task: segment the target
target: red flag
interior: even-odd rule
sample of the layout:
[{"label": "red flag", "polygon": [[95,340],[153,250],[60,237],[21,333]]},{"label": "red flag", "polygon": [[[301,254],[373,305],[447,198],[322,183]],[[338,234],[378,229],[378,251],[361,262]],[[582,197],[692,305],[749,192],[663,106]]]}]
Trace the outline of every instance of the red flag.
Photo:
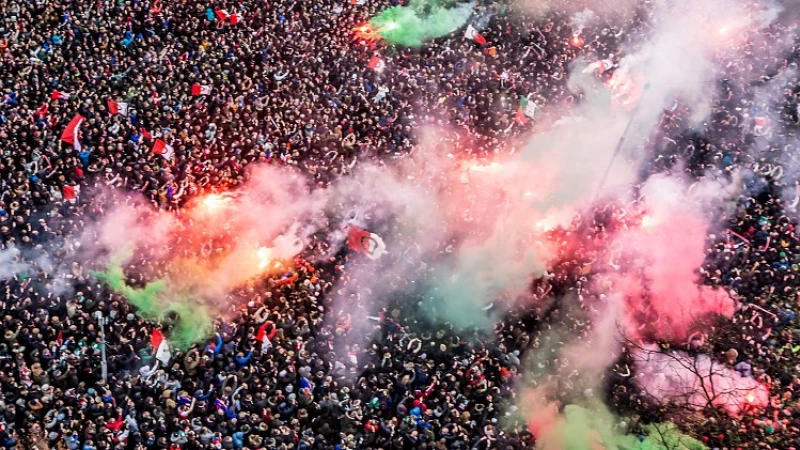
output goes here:
[{"label": "red flag", "polygon": [[51,98],[52,100],[61,99],[68,99],[72,96],[70,94],[56,90],[53,90],[51,94]]},{"label": "red flag", "polygon": [[386,246],[382,239],[379,235],[375,234],[351,225],[348,230],[348,248],[359,253],[363,253],[373,260],[379,259],[386,251]]},{"label": "red flag", "polygon": [[152,140],[152,136],[145,128],[141,128],[140,131],[143,137],[149,140]]},{"label": "red flag", "polygon": [[49,109],[49,105],[47,103],[43,103],[36,111],[35,114],[40,117],[43,118],[47,115]]},{"label": "red flag", "polygon": [[215,12],[215,13],[218,18],[223,21],[227,19],[228,19],[229,15],[228,11],[223,9],[220,9]]},{"label": "red flag", "polygon": [[152,150],[154,154],[160,155],[166,159],[171,160],[174,155],[174,151],[173,147],[167,144],[161,139],[156,139]]},{"label": "red flag", "polygon": [[167,340],[164,337],[160,330],[154,329],[151,339],[151,345],[156,351],[155,358],[160,361],[166,365],[171,358],[171,354]]},{"label": "red flag", "polygon": [[79,129],[81,125],[85,118],[77,113],[69,123],[63,132],[61,138],[62,141],[72,144],[74,148],[78,151],[80,151],[81,147],[79,140]]},{"label": "red flag", "polygon": [[755,123],[753,135],[757,137],[761,137],[769,133],[771,124],[771,122],[769,118],[765,116],[755,116],[754,119],[754,125]]},{"label": "red flag", "polygon": [[118,114],[127,115],[128,103],[118,102],[112,99],[107,99],[107,104],[109,112],[113,115]]},{"label": "red flag", "polygon": [[487,41],[472,25],[468,25],[468,26],[465,32],[465,38],[473,41],[479,45],[485,45]]},{"label": "red flag", "polygon": [[206,85],[202,85],[198,83],[194,83],[192,86],[192,90],[191,92],[193,96],[204,95],[209,95],[211,92],[211,86]]},{"label": "red flag", "polygon": [[385,67],[385,63],[380,57],[376,56],[372,56],[368,63],[368,67],[378,72],[384,71]]},{"label": "red flag", "polygon": [[350,226],[348,230],[348,248],[354,251],[362,251],[363,247],[361,243],[363,239],[368,238],[370,233],[367,231],[354,226]]},{"label": "red flag", "polygon": [[[259,327],[256,337],[257,340],[262,343],[262,347],[261,352],[266,352],[272,345],[271,340],[276,335],[277,329],[272,322],[268,321]],[[269,333],[266,331],[269,326],[272,326]]]},{"label": "red flag", "polygon": [[159,330],[158,329],[154,329],[151,339],[151,345],[154,349],[158,349],[158,348],[161,344],[161,343],[164,339],[163,333]]},{"label": "red flag", "polygon": [[63,193],[64,199],[74,204],[76,200],[80,191],[80,187],[76,185],[65,185],[63,189]]},{"label": "red flag", "polygon": [[241,19],[240,14],[238,13],[234,13],[230,15],[229,20],[230,18],[230,23],[231,25],[235,25],[238,24]]},{"label": "red flag", "polygon": [[161,155],[166,149],[167,145],[164,141],[160,139],[156,139],[153,146],[152,151],[155,154]]},{"label": "red flag", "polygon": [[59,330],[56,340],[56,341],[59,346],[59,347],[63,345],[63,330]]}]

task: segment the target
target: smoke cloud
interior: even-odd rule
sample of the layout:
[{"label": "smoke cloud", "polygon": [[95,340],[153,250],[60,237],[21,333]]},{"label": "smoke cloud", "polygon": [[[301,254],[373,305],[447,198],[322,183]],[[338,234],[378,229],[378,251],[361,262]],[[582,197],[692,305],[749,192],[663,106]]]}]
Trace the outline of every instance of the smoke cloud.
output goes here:
[{"label": "smoke cloud", "polygon": [[769,405],[769,394],[767,388],[751,377],[745,376],[724,366],[705,355],[692,356],[680,351],[661,352],[654,346],[646,346],[634,350],[632,354],[637,374],[635,380],[648,395],[662,402],[671,403],[697,410],[712,407],[719,407],[736,417],[749,409],[759,409]]}]

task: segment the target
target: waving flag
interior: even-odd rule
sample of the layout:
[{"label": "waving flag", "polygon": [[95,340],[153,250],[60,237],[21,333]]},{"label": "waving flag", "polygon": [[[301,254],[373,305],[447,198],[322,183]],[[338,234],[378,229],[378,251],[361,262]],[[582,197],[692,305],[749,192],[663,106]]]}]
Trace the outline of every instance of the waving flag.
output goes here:
[{"label": "waving flag", "polygon": [[44,103],[36,110],[35,115],[41,117],[39,118],[44,118],[48,113],[49,107],[47,103]]},{"label": "waving flag", "polygon": [[371,69],[375,70],[377,72],[382,72],[385,68],[386,67],[385,63],[380,57],[376,56],[372,56],[368,63],[368,67]]},{"label": "waving flag", "polygon": [[128,103],[122,102],[117,102],[112,99],[108,99],[107,104],[109,112],[113,115],[118,114],[127,115],[128,107]]},{"label": "waving flag", "polygon": [[524,125],[528,123],[530,119],[526,116],[524,112],[524,109],[521,105],[517,110],[514,119],[514,121],[520,125]]},{"label": "waving flag", "polygon": [[[259,327],[257,334],[256,339],[262,343],[261,353],[268,351],[272,347],[271,338],[276,334],[277,330],[271,322],[267,321]],[[273,326],[268,334],[267,329],[271,325]]]},{"label": "waving flag", "polygon": [[166,366],[171,358],[171,354],[168,343],[162,332],[158,329],[154,329],[151,339],[151,345],[156,351],[155,357]]},{"label": "waving flag", "polygon": [[522,125],[526,124],[530,119],[535,119],[535,116],[538,109],[538,105],[533,101],[530,100],[529,96],[520,98],[520,104],[515,117],[516,122]]},{"label": "waving flag", "polygon": [[487,42],[485,38],[470,24],[465,31],[465,39],[473,41],[479,45],[485,45]]},{"label": "waving flag", "polygon": [[77,201],[78,196],[80,192],[80,186],[76,185],[65,185],[63,188],[63,198],[73,204]]},{"label": "waving flag", "polygon": [[212,87],[207,85],[202,85],[198,83],[194,83],[192,86],[192,92],[191,92],[193,96],[204,95],[210,95]]},{"label": "waving flag", "polygon": [[592,73],[594,72],[600,75],[613,68],[614,62],[610,59],[606,59],[602,60],[599,60],[590,64],[584,69],[583,69],[582,73]]},{"label": "waving flag", "polygon": [[379,259],[386,251],[386,245],[380,236],[357,227],[350,225],[348,231],[348,249],[364,254],[369,258],[373,260]]},{"label": "waving flag", "polygon": [[85,118],[79,114],[76,114],[66,127],[61,136],[61,140],[68,143],[72,144],[74,149],[77,151],[81,151],[81,145],[79,141],[79,137],[80,127]]},{"label": "waving flag", "polygon": [[223,9],[218,9],[215,13],[218,18],[223,21],[229,18],[231,16],[230,15],[227,10]]},{"label": "waving flag", "polygon": [[56,90],[53,90],[51,94],[51,99],[54,100],[58,99],[62,99],[66,100],[70,98],[71,96],[70,94]]},{"label": "waving flag", "polygon": [[753,132],[756,137],[761,137],[766,135],[770,132],[771,122],[769,118],[765,116],[756,116],[754,119],[754,128]]},{"label": "waving flag", "polygon": [[173,147],[167,144],[162,139],[156,139],[153,146],[152,152],[161,156],[168,160],[172,159],[174,155],[174,151]]}]

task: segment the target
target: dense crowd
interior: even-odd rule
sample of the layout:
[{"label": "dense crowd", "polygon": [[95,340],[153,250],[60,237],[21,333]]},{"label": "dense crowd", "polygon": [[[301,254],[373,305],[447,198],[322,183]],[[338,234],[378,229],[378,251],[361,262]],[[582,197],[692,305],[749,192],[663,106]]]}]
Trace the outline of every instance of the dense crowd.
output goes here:
[{"label": "dense crowd", "polygon": [[[634,37],[608,26],[582,47],[573,44],[569,15],[556,12],[535,21],[501,3],[476,6],[486,45],[465,40],[459,32],[416,49],[391,48],[366,40],[355,30],[387,4],[376,2],[241,2],[40,1],[0,0],[0,129],[2,189],[0,227],[4,249],[21,248],[67,260],[79,251],[71,241],[87,220],[102,213],[103,203],[89,195],[94,187],[105,186],[140,192],[158,208],[176,209],[194,195],[242,184],[248,165],[256,162],[297,166],[322,185],[349,172],[359,160],[389,158],[412,151],[418,126],[446,122],[465,132],[447,137],[477,155],[510,151],[521,133],[537,124],[514,121],[521,97],[532,93],[554,105],[579,101],[565,86],[569,65],[580,53],[605,57]],[[351,320],[345,311],[331,310],[328,295],[345,262],[341,254],[321,268],[299,263],[290,283],[272,279],[265,288],[243,287],[233,317],[214,322],[215,337],[174,356],[166,367],[156,362],[150,342],[154,324],[140,319],[128,303],[101,286],[79,262],[70,266],[66,280],[51,279],[45,270],[3,280],[0,363],[0,444],[7,448],[317,449],[422,448],[453,449],[530,448],[534,440],[523,421],[514,422],[510,411],[525,355],[544,345],[543,322],[577,328],[566,308],[511,311],[492,337],[434,324],[415,325],[412,301],[392,304],[375,319],[377,331],[361,343],[347,338]],[[796,389],[800,336],[797,321],[800,245],[796,233],[794,186],[776,168],[793,149],[797,126],[797,41],[784,59],[760,60],[760,48],[740,49],[765,76],[759,84],[724,81],[721,96],[703,136],[684,133],[685,110],[672,110],[662,124],[656,144],[661,155],[648,169],[659,172],[685,159],[689,172],[730,175],[734,166],[753,170],[736,215],[719,219],[735,232],[711,237],[705,273],[709,283],[731,288],[746,305],[730,325],[716,328],[704,345],[737,370],[749,370],[770,385],[771,406],[731,425],[711,425],[693,431],[728,430],[703,436],[710,445],[782,449],[800,445]],[[534,297],[560,296],[581,284],[580,258],[567,258],[532,290]],[[60,140],[61,132],[77,112],[84,117],[79,150]],[[98,312],[111,319],[105,328],[109,381],[102,380]],[[761,148],[763,134],[782,135],[786,148]],[[176,150],[171,160],[150,151],[158,138]],[[754,129],[756,111],[771,111],[769,130]],[[637,400],[616,391],[608,395],[624,409]],[[274,347],[265,352],[255,338],[263,326]],[[763,104],[766,90],[785,93],[781,104]],[[108,99],[129,104],[125,114],[110,114]],[[375,53],[387,61],[383,72],[367,67]],[[194,84],[212,87],[208,95],[192,95]],[[775,34],[786,36],[793,25],[777,24]]]}]

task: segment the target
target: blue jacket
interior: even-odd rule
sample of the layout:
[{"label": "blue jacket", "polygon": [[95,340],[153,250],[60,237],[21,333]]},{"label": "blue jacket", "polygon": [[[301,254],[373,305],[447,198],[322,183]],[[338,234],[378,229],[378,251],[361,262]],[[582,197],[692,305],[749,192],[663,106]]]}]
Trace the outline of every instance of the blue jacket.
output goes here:
[{"label": "blue jacket", "polygon": [[250,350],[247,354],[246,356],[242,357],[236,356],[235,361],[236,359],[237,368],[241,368],[246,365],[251,358],[252,354],[252,350]]}]

